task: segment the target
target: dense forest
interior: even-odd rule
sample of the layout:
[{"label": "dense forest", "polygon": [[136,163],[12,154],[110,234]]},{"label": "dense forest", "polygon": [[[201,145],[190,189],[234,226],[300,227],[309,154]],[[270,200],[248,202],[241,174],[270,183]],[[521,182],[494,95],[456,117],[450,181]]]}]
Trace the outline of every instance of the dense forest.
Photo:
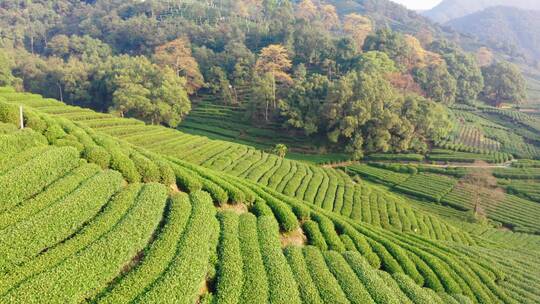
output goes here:
[{"label": "dense forest", "polygon": [[[191,109],[191,102],[202,92],[212,92],[220,103],[245,107],[250,120],[259,124],[278,123],[288,130],[326,138],[329,146],[344,147],[356,157],[375,152],[425,151],[431,142],[444,138],[452,128],[452,119],[445,107],[455,103],[473,103],[479,98],[496,105],[504,102],[519,103],[525,99],[523,76],[513,65],[493,58],[490,53],[468,54],[429,27],[401,28],[377,13],[377,6],[388,5],[386,1],[351,1],[339,2],[256,0],[185,1],[131,1],[109,0],[87,1],[31,1],[7,0],[0,4],[0,65],[0,85],[10,85],[72,104],[122,116],[140,118],[149,123],[176,127]],[[394,4],[392,20],[407,20],[416,15]],[[361,3],[363,11],[350,10]],[[248,98],[239,92],[248,89]]]}]

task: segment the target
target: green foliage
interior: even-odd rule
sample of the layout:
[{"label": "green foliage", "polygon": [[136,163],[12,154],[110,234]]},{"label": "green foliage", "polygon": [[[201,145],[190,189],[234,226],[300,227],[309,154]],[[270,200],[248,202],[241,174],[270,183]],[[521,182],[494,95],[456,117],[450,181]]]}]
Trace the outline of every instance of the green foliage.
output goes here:
[{"label": "green foliage", "polygon": [[485,85],[484,89],[482,92],[483,97],[497,106],[504,102],[516,103],[517,104],[521,103],[526,99],[525,80],[518,68],[514,65],[503,61],[497,61],[492,64],[482,69]]},{"label": "green foliage", "polygon": [[321,249],[322,250],[327,250],[328,248],[325,239],[320,230],[317,222],[310,220],[304,222],[302,226],[303,230],[307,237],[309,244],[317,247]]},{"label": "green foliage", "polygon": [[240,216],[239,228],[238,226],[240,247],[242,254],[244,281],[239,303],[254,303],[252,304],[266,302],[268,298],[268,284],[262,256],[260,252],[257,233],[257,218],[251,214],[247,213]]},{"label": "green foliage", "polygon": [[278,234],[279,231],[277,222],[271,217],[264,216],[259,218],[257,224],[258,228],[259,244],[268,279],[269,289],[269,301],[272,303],[301,303],[298,287],[291,269],[286,260],[281,249]]},{"label": "green foliage", "polygon": [[302,303],[310,303],[312,304],[323,303],[319,294],[318,288],[314,283],[309,272],[309,270],[300,247],[290,246],[285,249],[284,252],[287,259],[298,284],[299,291]]},{"label": "green foliage", "polygon": [[0,192],[0,200],[2,203],[0,210],[4,211],[19,203],[25,199],[29,198],[38,193],[52,182],[70,171],[79,165],[80,161],[76,150],[69,147],[63,148],[52,148],[25,163],[19,165],[0,176],[0,184],[4,190]]},{"label": "green foliage", "polygon": [[318,248],[309,246],[303,248],[304,257],[314,283],[317,287],[322,300],[328,303],[349,303],[344,293],[339,284],[327,267],[326,263],[322,254]]},{"label": "green foliage", "polygon": [[169,212],[165,214],[165,223],[160,233],[157,238],[150,247],[145,250],[145,257],[144,261],[114,284],[100,297],[98,297],[97,303],[116,303],[120,301],[132,300],[137,297],[140,288],[143,286],[147,287],[151,285],[167,267],[169,262],[173,259],[176,253],[176,246],[186,226],[191,213],[191,208],[189,196],[185,194],[176,194],[169,199]]},{"label": "green foliage", "polygon": [[238,229],[239,219],[238,215],[232,212],[224,212],[219,214],[221,229],[220,242],[218,248],[219,262],[217,270],[216,303],[239,303],[242,287],[244,283],[242,254],[240,248],[240,243],[238,235]]},{"label": "green foliage", "polygon": [[333,251],[324,252],[325,259],[329,269],[336,278],[345,294],[351,303],[375,303],[374,301],[364,286],[342,256],[338,253]]},{"label": "green foliage", "polygon": [[88,147],[83,150],[82,156],[90,162],[98,165],[102,168],[106,168],[109,167],[110,163],[111,157],[107,150],[99,146],[91,146],[93,147]]},{"label": "green foliage", "polygon": [[14,105],[4,102],[0,99],[0,121],[5,123],[9,123],[18,126],[20,125],[19,110],[19,108],[15,105]]},{"label": "green foliage", "polygon": [[220,226],[214,226],[215,220],[215,209],[212,205],[211,197],[206,193],[199,191],[190,194],[190,198],[192,205],[192,211],[188,222],[177,248],[175,256],[169,265],[166,272],[161,275],[150,287],[146,293],[140,295],[135,301],[137,303],[160,302],[173,303],[189,303],[194,302],[199,294],[199,285],[203,281],[208,270],[208,263],[211,252],[209,244],[211,237],[216,233]]},{"label": "green foliage", "polygon": [[457,90],[457,81],[448,71],[446,65],[442,64],[433,64],[426,67],[417,68],[414,72],[415,81],[420,84],[421,87],[428,97],[436,101],[446,104],[453,104],[455,101]]}]

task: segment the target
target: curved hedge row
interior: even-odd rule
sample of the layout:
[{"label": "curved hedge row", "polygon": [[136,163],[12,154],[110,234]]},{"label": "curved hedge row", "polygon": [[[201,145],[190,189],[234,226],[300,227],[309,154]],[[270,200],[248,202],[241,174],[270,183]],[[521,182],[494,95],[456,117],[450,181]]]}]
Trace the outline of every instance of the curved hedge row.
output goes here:
[{"label": "curved hedge row", "polygon": [[240,246],[242,256],[244,280],[243,286],[241,290],[240,303],[252,303],[254,304],[267,302],[268,296],[268,283],[261,253],[259,247],[257,232],[257,218],[252,214],[246,213],[241,215],[238,229]]},{"label": "curved hedge row", "polygon": [[298,287],[302,303],[315,304],[320,304],[324,303],[321,298],[319,294],[317,286],[314,283],[312,279],[303,255],[301,247],[290,246],[285,249],[284,252],[292,271],[294,274]]},{"label": "curved hedge row", "polygon": [[220,241],[218,246],[219,262],[217,269],[217,281],[215,299],[216,303],[239,303],[241,293],[244,281],[243,271],[243,264],[242,255],[240,249],[240,242],[238,236],[238,232],[239,218],[237,214],[230,211],[226,211],[218,214],[220,219],[221,227]]},{"label": "curved hedge row", "polygon": [[339,284],[327,267],[325,260],[319,249],[311,246],[303,247],[303,251],[306,263],[311,274],[311,277],[318,289],[322,300],[327,303],[350,303],[344,293]]},{"label": "curved hedge row", "polygon": [[297,285],[293,275],[291,269],[286,260],[281,249],[281,246],[278,235],[279,229],[278,224],[274,218],[265,216],[259,218],[257,224],[258,230],[259,244],[268,279],[269,289],[269,299],[270,303],[281,303],[288,304],[301,303]]},{"label": "curved hedge row", "polygon": [[[36,255],[45,249],[61,241],[84,226],[84,223],[96,215],[114,193],[119,190],[122,182],[121,175],[114,171],[107,171],[92,178],[56,204],[33,217],[9,227],[0,237],[3,256],[0,265],[18,264]],[[57,221],[59,217],[63,221]]]},{"label": "curved hedge row", "polygon": [[212,236],[217,232],[213,230],[217,227],[211,223],[216,222],[215,215],[215,209],[209,195],[204,192],[198,191],[190,194],[190,198],[192,205],[192,211],[183,235],[177,248],[175,257],[168,267],[166,272],[161,275],[145,292],[135,299],[134,303],[193,303],[196,299],[199,292],[200,285],[203,281],[208,270],[208,262],[211,254],[209,244]]},{"label": "curved hedge row", "polygon": [[145,252],[143,261],[134,269],[114,282],[108,289],[94,301],[97,303],[118,303],[123,301],[129,302],[136,298],[140,293],[151,285],[161,274],[165,272],[170,263],[173,259],[176,252],[179,240],[183,234],[185,228],[191,213],[191,206],[189,196],[183,193],[179,193],[172,196],[169,202],[164,225],[157,237],[157,238]]},{"label": "curved hedge row", "polygon": [[145,247],[159,223],[165,204],[167,192],[164,186],[157,184],[144,185],[141,190],[134,206],[127,215],[104,236],[87,248],[63,262],[60,266],[49,270],[34,277],[9,292],[6,297],[10,301],[22,303],[42,303],[45,298],[47,302],[56,303],[67,303],[80,302],[97,293],[119,274],[119,269],[131,261],[134,256]]},{"label": "curved hedge row", "polygon": [[0,176],[0,205],[0,212],[7,210],[24,200],[37,194],[44,188],[57,179],[68,173],[80,164],[80,160],[77,151],[72,148],[67,147],[63,148],[52,148],[21,165],[14,167],[9,171]]}]

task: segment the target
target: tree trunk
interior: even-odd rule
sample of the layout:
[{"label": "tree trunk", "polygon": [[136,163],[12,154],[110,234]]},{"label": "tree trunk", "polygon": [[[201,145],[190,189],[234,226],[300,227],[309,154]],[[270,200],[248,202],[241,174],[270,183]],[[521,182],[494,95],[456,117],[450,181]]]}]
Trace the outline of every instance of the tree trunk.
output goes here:
[{"label": "tree trunk", "polygon": [[57,86],[59,90],[59,95],[61,103],[62,102],[64,102],[63,97],[63,93],[61,85],[58,81],[57,84]]}]

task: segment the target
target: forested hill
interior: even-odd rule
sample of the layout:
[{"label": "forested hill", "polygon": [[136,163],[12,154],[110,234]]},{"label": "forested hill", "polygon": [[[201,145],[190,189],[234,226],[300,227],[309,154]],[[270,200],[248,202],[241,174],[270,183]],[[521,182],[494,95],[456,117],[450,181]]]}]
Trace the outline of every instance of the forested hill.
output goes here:
[{"label": "forested hill", "polygon": [[368,153],[389,152],[399,153],[410,152],[425,153],[433,142],[439,142],[453,130],[453,119],[445,107],[455,103],[470,104],[479,98],[496,105],[505,102],[516,103],[525,99],[523,79],[514,66],[482,56],[482,62],[450,41],[441,39],[437,29],[428,20],[389,1],[273,1],[251,0],[195,1],[128,1],[110,0],[88,1],[29,1],[7,0],[0,3],[0,58],[4,65],[1,85],[10,85],[72,104],[176,128],[192,110],[192,102],[198,102],[205,97],[213,103],[235,106],[244,110],[247,123],[258,125],[276,125],[291,135],[300,133],[311,138],[324,138],[324,149],[345,152],[356,158]]},{"label": "forested hill", "polygon": [[524,10],[516,8],[503,6],[493,7],[457,19],[451,20],[448,24],[459,31],[465,33],[473,34],[489,45],[506,52],[517,56],[521,55],[526,58],[540,60],[540,4],[538,10]]},{"label": "forested hill", "polygon": [[421,13],[422,14],[439,23],[445,23],[453,19],[459,18],[494,6],[504,6],[534,10],[540,10],[540,2],[536,0],[473,0],[475,1],[467,0],[444,0],[439,5],[432,9]]}]

